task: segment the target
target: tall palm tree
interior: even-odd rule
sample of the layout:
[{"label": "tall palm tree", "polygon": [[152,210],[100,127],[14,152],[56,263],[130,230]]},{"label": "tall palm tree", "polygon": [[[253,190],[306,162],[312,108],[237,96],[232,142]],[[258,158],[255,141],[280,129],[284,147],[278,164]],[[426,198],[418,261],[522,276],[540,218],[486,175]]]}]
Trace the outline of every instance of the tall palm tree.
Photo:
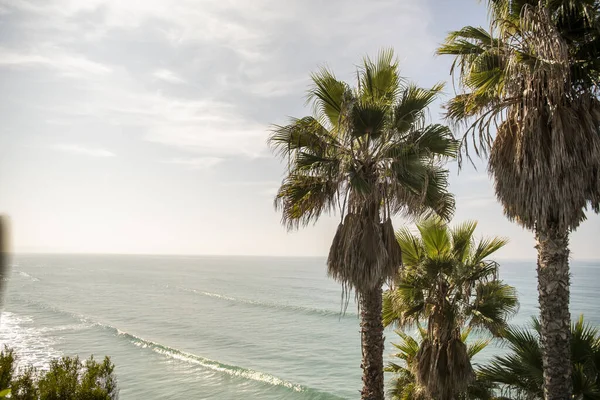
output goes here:
[{"label": "tall palm tree", "polygon": [[598,85],[600,77],[600,4],[598,0],[488,0],[492,24],[489,30],[468,26],[451,33],[437,52],[456,56],[452,68],[461,91],[447,106],[447,115],[453,122],[466,122],[465,142],[470,136],[475,149],[478,154],[489,155],[488,170],[494,179],[496,196],[503,205],[506,216],[535,232],[538,254],[537,264],[541,331],[543,354],[545,399],[562,400],[569,398],[571,391],[569,338],[570,334],[568,241],[569,235],[584,220],[587,207],[598,213],[600,209],[600,107]]},{"label": "tall palm tree", "polygon": [[[427,338],[427,330],[419,325],[418,330],[419,338],[417,339],[400,330],[395,331],[399,336],[402,341],[393,344],[398,352],[393,356],[402,360],[402,364],[390,362],[384,371],[394,373],[394,378],[390,381],[391,387],[387,392],[392,400],[427,400],[429,399],[425,392],[419,387],[414,373],[416,365],[416,358],[421,346],[421,342]],[[483,381],[479,380],[474,382],[467,388],[467,392],[458,396],[457,399],[488,399],[492,397],[491,391],[493,384],[488,381]],[[485,339],[480,339],[470,342],[466,342],[472,330],[468,328],[461,333],[461,341],[466,344],[467,355],[470,360],[488,345],[490,341]]]},{"label": "tall palm tree", "polygon": [[[544,398],[543,387],[543,366],[540,339],[541,326],[537,318],[534,318],[529,329],[510,328],[505,332],[504,337],[510,350],[508,354],[494,357],[490,363],[482,368],[478,373],[479,379],[498,385],[501,393],[505,396],[513,399],[540,400]],[[600,331],[584,323],[583,316],[577,321],[571,325],[571,361],[573,393],[573,399],[580,400],[600,400]]]},{"label": "tall palm tree", "polygon": [[519,309],[516,290],[498,279],[498,263],[487,258],[507,243],[504,239],[495,238],[475,240],[473,236],[477,222],[466,222],[453,228],[438,219],[430,219],[416,225],[420,235],[415,235],[406,229],[397,232],[397,239],[403,251],[404,268],[397,277],[395,286],[384,293],[383,314],[384,325],[394,324],[401,327],[423,324],[427,326],[427,332],[414,359],[413,368],[417,384],[429,398],[440,400],[451,400],[465,393],[475,377],[466,346],[461,336],[462,329],[476,327],[498,336],[506,326],[507,319]]},{"label": "tall palm tree", "polygon": [[412,216],[436,214],[449,219],[454,207],[453,197],[446,191],[448,174],[441,164],[446,158],[456,156],[457,144],[446,126],[426,123],[426,109],[442,89],[441,84],[427,90],[405,82],[399,77],[398,64],[391,50],[381,51],[377,61],[366,58],[357,72],[357,88],[339,80],[329,69],[321,69],[312,75],[313,84],[307,97],[314,107],[314,115],[292,120],[288,125],[274,127],[269,140],[270,146],[287,161],[288,170],[275,199],[276,208],[282,211],[282,221],[289,229],[315,222],[323,213],[339,211],[341,220],[332,243],[327,263],[328,275],[341,282],[347,305],[349,292],[354,291],[359,301],[361,325],[363,384],[362,399],[383,399],[383,351],[384,343],[381,311],[383,283],[396,275],[401,263],[401,250],[394,236],[391,218],[396,213]]}]

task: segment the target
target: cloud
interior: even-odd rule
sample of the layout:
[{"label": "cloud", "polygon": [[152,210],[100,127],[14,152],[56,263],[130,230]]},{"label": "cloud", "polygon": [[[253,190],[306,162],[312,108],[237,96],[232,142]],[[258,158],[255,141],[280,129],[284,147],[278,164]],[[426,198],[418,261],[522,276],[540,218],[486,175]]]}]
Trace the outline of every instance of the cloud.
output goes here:
[{"label": "cloud", "polygon": [[492,196],[461,196],[456,199],[457,204],[462,207],[475,207],[477,208],[482,207],[486,207],[496,203],[496,199]]},{"label": "cloud", "polygon": [[165,161],[163,163],[178,165],[186,167],[189,169],[198,170],[203,170],[208,169],[222,162],[223,160],[222,158],[214,157],[197,157],[193,158],[176,158]]},{"label": "cloud", "polygon": [[269,77],[255,82],[237,77],[233,78],[228,76],[220,75],[218,79],[223,86],[229,89],[233,89],[264,99],[287,96],[293,94],[302,93],[310,83],[310,79],[306,73],[302,76],[298,77],[292,76],[274,77]]},{"label": "cloud", "polygon": [[181,78],[171,71],[166,69],[159,69],[154,72],[153,75],[156,78],[172,84],[182,84],[186,82],[185,80]]},{"label": "cloud", "polygon": [[[430,55],[437,42],[430,34],[427,24],[432,19],[426,3],[419,0],[380,0],[353,2],[334,0],[324,3],[317,0],[292,0],[283,2],[276,0],[257,0],[250,2],[243,0],[179,0],[175,4],[167,0],[125,1],[119,0],[49,0],[38,2],[16,0],[10,2],[10,7],[28,15],[28,28],[53,34],[53,39],[69,43],[88,40],[101,40],[110,36],[111,32],[118,32],[122,35],[132,32],[151,34],[159,33],[162,40],[179,49],[194,47],[203,49],[195,53],[200,58],[210,59],[221,50],[226,49],[234,53],[235,58],[229,58],[229,64],[247,63],[244,69],[262,71],[262,78],[273,77],[273,71],[283,75],[288,70],[304,71],[307,61],[314,66],[315,58],[320,63],[333,59],[333,54],[355,57],[382,46],[394,46],[408,62],[417,59],[416,54]],[[264,67],[257,70],[254,66]]]},{"label": "cloud", "polygon": [[219,156],[226,156],[241,155],[252,158],[261,157],[268,153],[265,144],[267,128],[257,129],[251,131],[244,127],[240,127],[234,124],[226,123],[220,124],[207,121],[202,123],[191,124],[154,126],[149,129],[150,133],[144,138],[149,141],[175,147],[181,150],[203,154]]},{"label": "cloud", "polygon": [[143,133],[143,139],[150,142],[161,144],[181,150],[206,156],[220,157],[225,156],[242,155],[246,157],[260,157],[269,154],[265,142],[268,131],[268,126],[249,120],[241,115],[236,106],[232,104],[207,98],[202,100],[177,98],[156,92],[149,92],[139,88],[137,84],[126,76],[124,80],[116,82],[112,76],[111,81],[119,85],[108,85],[102,80],[88,83],[86,90],[89,94],[84,102],[76,101],[49,106],[49,110],[54,116],[51,120],[65,121],[70,118],[80,118],[104,121],[113,121],[124,127],[139,128]]},{"label": "cloud", "polygon": [[220,186],[226,187],[237,188],[241,190],[245,193],[254,193],[262,198],[267,197],[271,202],[277,193],[279,189],[281,183],[277,181],[273,180],[265,180],[263,181],[237,181],[221,182]]},{"label": "cloud", "polygon": [[270,198],[274,198],[276,195],[279,189],[279,187],[278,186],[274,186],[261,191],[261,194]]},{"label": "cloud", "polygon": [[280,183],[276,181],[267,180],[269,181],[235,181],[223,182],[222,181],[221,186],[228,187],[262,187],[267,186],[272,187],[276,186]]},{"label": "cloud", "polygon": [[[0,66],[45,67],[64,75],[82,77],[74,84],[65,84],[49,103],[34,105],[46,114],[44,119],[67,125],[73,123],[117,126],[124,131],[136,133],[142,140],[171,147],[199,157],[260,157],[269,155],[265,141],[270,123],[282,122],[286,116],[307,113],[303,100],[310,73],[326,62],[343,79],[354,79],[355,66],[363,54],[376,52],[380,47],[393,46],[405,62],[401,66],[418,65],[424,54],[429,59],[437,42],[428,31],[429,11],[420,0],[356,2],[304,0],[257,0],[253,3],[242,0],[183,0],[173,3],[167,0],[150,0],[134,2],[115,0],[49,0],[42,2],[13,0],[7,5],[13,29],[20,42],[9,43],[10,38],[0,39]],[[41,81],[46,75],[39,74],[35,76]]]},{"label": "cloud", "polygon": [[128,74],[116,71],[112,76],[79,83],[78,88],[84,91],[86,101],[82,102],[77,98],[70,98],[57,104],[48,104],[43,108],[53,117],[46,120],[55,123],[68,124],[69,119],[74,122],[87,121],[98,121],[103,124],[109,123],[141,132],[141,138],[149,142],[165,145],[186,152],[204,156],[218,157],[239,155],[252,158],[269,155],[265,142],[269,127],[242,116],[236,105],[207,97],[202,99],[190,98],[180,98],[147,89]]},{"label": "cloud", "polygon": [[[82,34],[89,30],[103,32],[103,35],[90,35],[91,38],[102,38],[109,30],[131,30],[138,29],[146,24],[155,24],[163,34],[165,39],[176,45],[192,42],[212,43],[217,42],[234,50],[240,55],[251,57],[259,56],[252,48],[259,35],[255,28],[234,18],[227,18],[234,11],[248,12],[257,9],[242,1],[204,1],[200,3],[194,0],[179,0],[176,5],[167,0],[123,1],[119,0],[89,0],[83,1],[61,0],[48,0],[42,3],[32,3],[27,1],[17,0],[11,3],[11,7],[38,17],[42,27],[71,32],[74,28],[73,21],[79,17],[101,12],[102,19],[94,24],[82,24]],[[266,5],[271,1],[257,0],[256,7],[261,8],[261,4]]]},{"label": "cloud", "polygon": [[56,144],[51,147],[55,150],[68,153],[87,156],[94,157],[99,157],[103,158],[108,157],[113,157],[116,155],[114,153],[105,149],[97,148],[92,148],[76,144]]},{"label": "cloud", "polygon": [[67,76],[98,75],[110,73],[111,69],[107,66],[90,60],[84,57],[66,52],[59,48],[44,47],[27,51],[22,51],[0,47],[0,66],[25,67],[34,67],[38,66],[51,68],[56,70]]},{"label": "cloud", "polygon": [[487,182],[491,180],[491,179],[487,173],[480,173],[472,175],[467,175],[466,180],[468,180],[470,182]]}]

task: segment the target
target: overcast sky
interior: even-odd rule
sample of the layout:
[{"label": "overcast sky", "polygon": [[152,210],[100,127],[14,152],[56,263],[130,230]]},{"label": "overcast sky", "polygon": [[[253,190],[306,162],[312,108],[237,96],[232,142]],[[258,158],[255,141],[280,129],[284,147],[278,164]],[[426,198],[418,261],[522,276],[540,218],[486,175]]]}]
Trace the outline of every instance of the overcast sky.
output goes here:
[{"label": "overcast sky", "polygon": [[[363,55],[375,56],[381,47],[393,47],[400,59],[402,74],[424,86],[447,80],[450,59],[434,57],[434,50],[448,31],[469,24],[486,24],[486,7],[475,0],[446,1],[400,0],[345,1],[284,0],[0,0],[0,212],[11,216],[14,235],[13,245],[17,252],[170,253],[183,254],[326,255],[338,218],[325,218],[315,226],[289,234],[280,224],[280,216],[273,210],[272,198],[285,170],[264,145],[270,123],[284,123],[289,116],[303,116],[311,111],[303,104],[310,72],[322,65],[329,65],[342,79],[351,80]],[[533,235],[505,220],[484,169],[464,168],[459,176],[453,163],[451,190],[456,194],[458,206],[455,221],[479,219],[479,234],[509,236],[512,242],[498,255],[504,258],[535,258]],[[599,217],[593,216],[571,238],[573,259],[598,258]],[[430,110],[433,121],[441,120],[438,106]],[[447,86],[446,95],[452,95],[452,85]]]}]

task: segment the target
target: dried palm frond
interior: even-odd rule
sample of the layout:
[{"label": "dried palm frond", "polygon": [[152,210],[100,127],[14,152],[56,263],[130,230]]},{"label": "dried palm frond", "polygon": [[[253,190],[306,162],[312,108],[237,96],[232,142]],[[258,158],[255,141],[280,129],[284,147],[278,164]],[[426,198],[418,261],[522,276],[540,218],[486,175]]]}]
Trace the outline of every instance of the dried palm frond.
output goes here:
[{"label": "dried palm frond", "polygon": [[401,252],[399,244],[395,239],[392,225],[389,219],[382,223],[375,221],[366,214],[348,214],[339,225],[331,246],[327,263],[329,276],[342,283],[344,290],[344,299],[352,289],[359,293],[365,293],[380,286],[384,281],[389,280],[396,276],[401,265]]},{"label": "dried palm frond", "polygon": [[[467,123],[467,135],[472,136],[475,149],[479,155],[490,155],[488,168],[495,181],[495,191],[509,219],[517,221],[528,229],[546,229],[549,223],[562,231],[575,229],[585,217],[587,206],[600,213],[600,106],[598,89],[600,64],[598,41],[600,37],[600,11],[596,3],[584,1],[555,2],[539,1],[516,2],[510,1],[492,1],[505,6],[491,9],[493,19],[490,33],[473,27],[466,27],[450,34],[438,53],[456,55],[453,69],[463,92],[449,102],[447,115],[452,121]],[[463,146],[467,155],[469,146]]]},{"label": "dried palm frond", "polygon": [[385,272],[391,273],[391,277],[392,279],[396,277],[400,268],[402,264],[402,251],[400,246],[396,238],[394,230],[391,219],[388,219],[381,224],[382,238],[385,249],[386,248],[389,261],[390,270]]},{"label": "dried palm frond", "polygon": [[415,357],[414,372],[416,379],[418,385],[424,388],[431,398],[440,399],[453,399],[456,393],[465,393],[469,385],[475,378],[474,370],[471,365],[466,344],[458,337],[454,337],[446,341],[441,341],[436,339],[432,340],[428,338],[424,339]]},{"label": "dried palm frond", "polygon": [[571,62],[567,44],[552,22],[545,7],[525,7],[521,19],[523,26],[523,47],[528,53],[510,56],[505,85],[508,96],[519,97],[519,102],[509,107],[506,120],[499,126],[495,143],[490,154],[489,167],[495,178],[496,195],[505,206],[505,214],[512,219],[516,219],[527,228],[545,229],[547,223],[557,224],[561,229],[575,229],[585,217],[584,211],[589,201],[597,208],[600,195],[600,182],[598,174],[600,167],[600,102],[590,93],[578,93],[573,90],[571,82]]}]

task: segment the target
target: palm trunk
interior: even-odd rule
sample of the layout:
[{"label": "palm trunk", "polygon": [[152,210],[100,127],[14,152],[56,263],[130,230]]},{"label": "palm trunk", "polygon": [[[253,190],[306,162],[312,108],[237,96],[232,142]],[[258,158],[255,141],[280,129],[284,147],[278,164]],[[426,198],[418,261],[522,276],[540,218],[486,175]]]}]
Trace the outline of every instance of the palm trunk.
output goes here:
[{"label": "palm trunk", "polygon": [[572,389],[571,370],[570,329],[569,292],[568,231],[559,230],[556,226],[548,229],[536,231],[536,236],[538,255],[538,285],[539,297],[544,379],[544,399],[549,400],[566,400],[571,398]]},{"label": "palm trunk", "polygon": [[361,394],[361,400],[384,400],[384,382],[383,361],[384,339],[383,334],[382,311],[382,289],[380,285],[377,288],[361,294],[360,300],[361,312],[361,331],[362,351],[363,387]]}]

